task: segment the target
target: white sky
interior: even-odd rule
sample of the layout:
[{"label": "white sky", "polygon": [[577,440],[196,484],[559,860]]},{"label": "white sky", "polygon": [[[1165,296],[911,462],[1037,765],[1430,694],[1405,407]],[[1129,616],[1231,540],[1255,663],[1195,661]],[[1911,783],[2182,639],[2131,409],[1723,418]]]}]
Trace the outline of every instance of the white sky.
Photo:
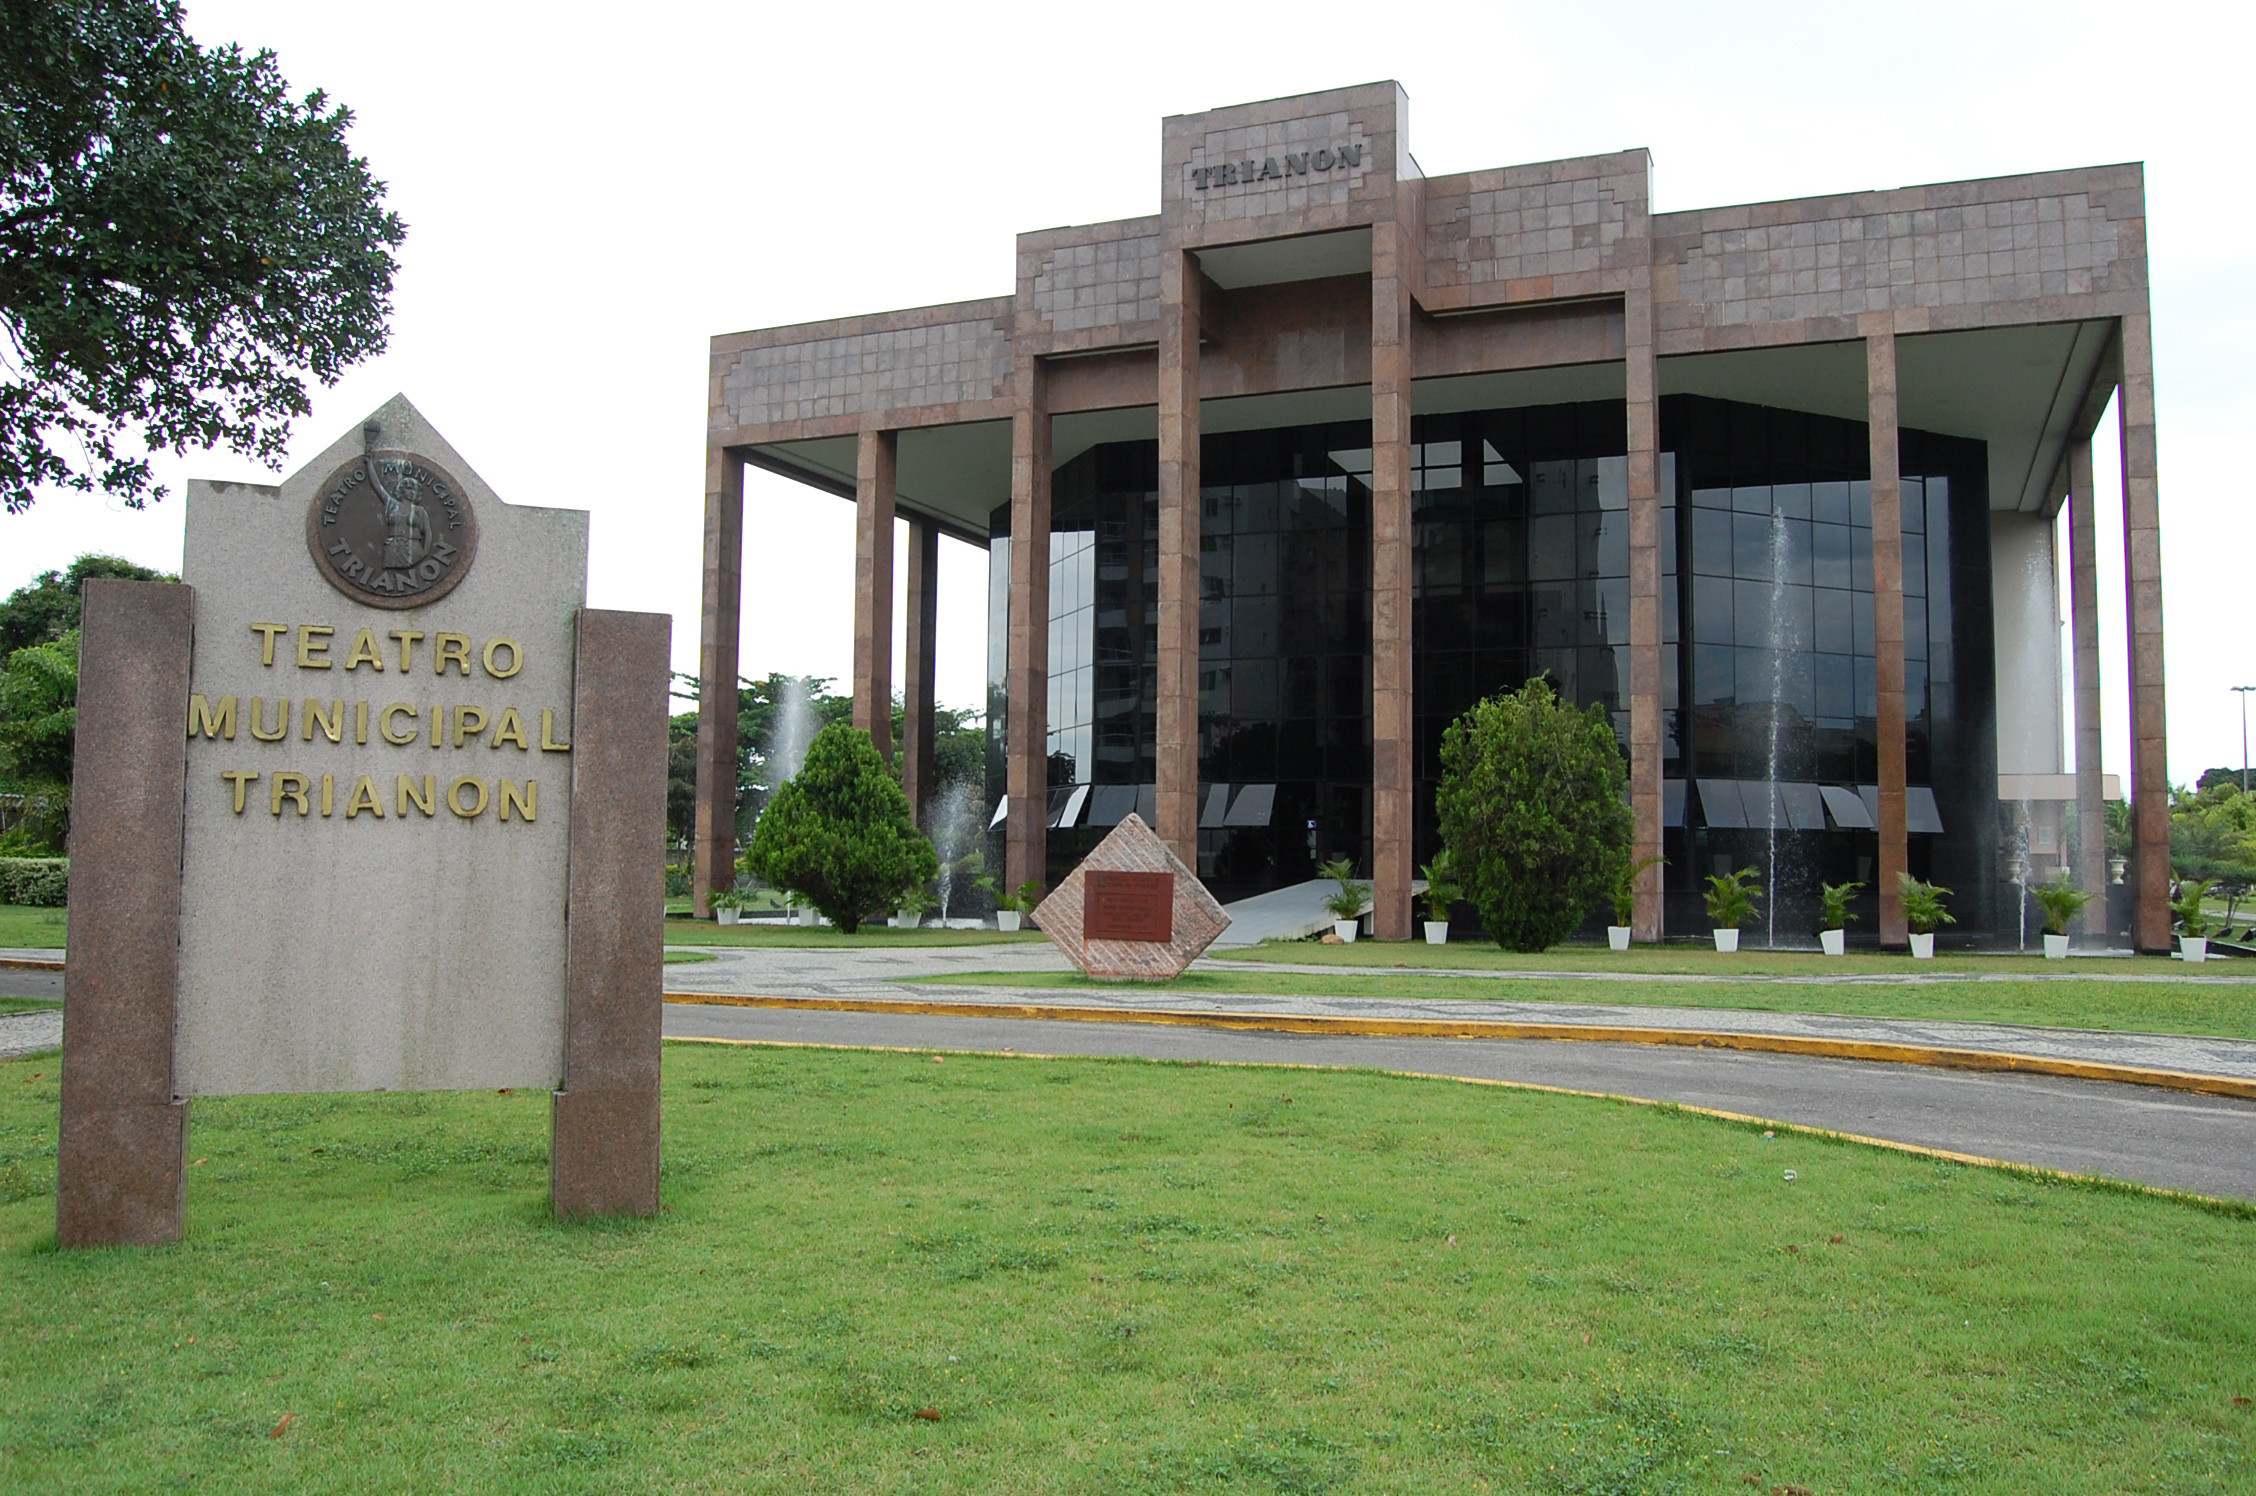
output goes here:
[{"label": "white sky", "polygon": [[[391,0],[380,8],[266,0],[188,0],[189,30],[202,43],[272,47],[297,91],[321,87],[356,111],[354,138],[408,223],[390,351],[317,396],[287,466],[306,460],[394,392],[405,391],[507,500],[593,510],[591,603],[673,613],[676,668],[696,669],[707,339],[724,331],[1011,292],[1016,231],[1156,212],[1161,116],[1391,76],[1409,90],[1412,149],[1431,175],[1648,145],[1660,211],[2126,160],[2148,163],[2173,780],[2241,758],[2238,684],[2256,683],[2248,651],[2249,526],[2230,454],[2256,404],[2256,261],[2243,114],[2255,11],[2221,5],[1747,4],[1064,5],[478,4]],[[851,505],[756,472],[748,474],[743,668],[846,677],[851,659]],[[177,569],[184,477],[277,479],[228,453],[161,462],[176,497],[144,513],[64,493],[0,524],[0,593],[89,549]],[[943,545],[939,697],[952,705],[982,701],[985,640],[985,557],[953,542]],[[2127,771],[2119,534],[2101,523],[2108,638],[2107,769]],[[2099,492],[2114,493],[2113,421],[2107,424]]]}]

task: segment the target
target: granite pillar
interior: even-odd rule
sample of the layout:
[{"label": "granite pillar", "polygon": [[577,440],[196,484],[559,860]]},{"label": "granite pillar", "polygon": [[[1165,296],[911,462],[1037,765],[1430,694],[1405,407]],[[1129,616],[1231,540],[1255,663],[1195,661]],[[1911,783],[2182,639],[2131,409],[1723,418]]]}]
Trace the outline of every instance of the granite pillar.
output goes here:
[{"label": "granite pillar", "polygon": [[1416,230],[1413,223],[1382,222],[1373,226],[1371,360],[1372,378],[1371,583],[1373,934],[1379,940],[1407,940],[1411,935],[1415,774],[1413,715],[1413,531],[1410,484],[1412,410],[1411,303],[1414,268],[1408,239]]},{"label": "granite pillar", "polygon": [[2169,906],[2170,865],[2162,589],[2150,314],[2142,313],[2120,319],[2121,381],[2117,396],[2122,475],[2131,713],[2131,787],[2133,839],[2132,941],[2136,950],[2167,953],[2172,943],[2172,918]]},{"label": "granite pillar", "polygon": [[1878,786],[1878,884],[1881,944],[1900,949],[1908,945],[1908,929],[1898,885],[1899,876],[1908,871],[1905,623],[1896,344],[1892,326],[1883,315],[1865,319],[1876,665]]},{"label": "granite pillar", "polygon": [[1199,660],[1201,510],[1199,372],[1201,289],[1199,268],[1190,253],[1170,247],[1162,252],[1157,408],[1159,472],[1155,802],[1156,830],[1174,856],[1188,868],[1198,868]]},{"label": "granite pillar", "polygon": [[2070,591],[2076,792],[2078,835],[2072,858],[2078,884],[2091,897],[2081,916],[2080,934],[2086,943],[2102,947],[2112,942],[2109,917],[2102,749],[2102,707],[2092,448],[2088,435],[2075,442],[2068,452]]},{"label": "granite pillar", "polygon": [[181,1237],[184,1208],[187,1103],[175,1098],[175,1031],[186,752],[183,725],[188,700],[194,593],[184,585],[99,579],[84,583],[74,771],[68,935],[69,1007],[64,1029],[57,1192],[57,1238],[62,1247],[162,1244]]},{"label": "granite pillar", "polygon": [[853,725],[867,731],[881,758],[891,760],[893,557],[898,432],[888,430],[863,429],[859,434],[857,451]]},{"label": "granite pillar", "polygon": [[1051,532],[1051,432],[1044,367],[1039,359],[1021,353],[1014,357],[1011,483],[1011,526],[1005,732],[1007,813],[1005,879],[1008,889],[1046,880],[1048,641]]},{"label": "granite pillar", "polygon": [[695,839],[693,854],[693,884],[698,917],[711,916],[710,894],[734,887],[736,850],[739,649],[742,582],[743,463],[735,453],[718,446],[708,448],[704,523]]},{"label": "granite pillar", "polygon": [[[1629,784],[1633,818],[1632,858],[1641,862],[1662,856],[1663,811],[1662,640],[1657,378],[1649,270],[1634,276],[1624,301],[1627,485],[1629,539]],[[1634,940],[1656,942],[1664,936],[1662,868],[1657,861],[1636,876],[1632,922]]]},{"label": "granite pillar", "polygon": [[552,1207],[559,1218],[655,1214],[659,1207],[660,1091],[667,715],[671,620],[668,615],[582,609],[577,623],[573,688],[572,814],[566,924],[567,996],[563,1084],[552,1096]]},{"label": "granite pillar", "polygon": [[902,778],[916,824],[923,827],[934,786],[934,759],[936,748],[934,679],[936,671],[937,588],[939,530],[928,520],[912,517],[908,523],[908,558]]}]

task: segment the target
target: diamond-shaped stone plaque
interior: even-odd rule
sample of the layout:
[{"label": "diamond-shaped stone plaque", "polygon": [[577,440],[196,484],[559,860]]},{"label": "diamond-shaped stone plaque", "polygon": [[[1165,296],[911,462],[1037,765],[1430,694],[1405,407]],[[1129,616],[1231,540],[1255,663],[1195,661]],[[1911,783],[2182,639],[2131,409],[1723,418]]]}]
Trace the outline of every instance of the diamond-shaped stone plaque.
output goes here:
[{"label": "diamond-shaped stone plaque", "polygon": [[[1130,813],[1034,911],[1034,922],[1084,974],[1098,979],[1159,981],[1176,977],[1226,929],[1231,919],[1204,886],[1138,816]],[[1161,939],[1090,938],[1084,931],[1091,926],[1108,931],[1132,930]],[[1165,879],[1172,880],[1171,899],[1164,908],[1152,907]]]}]

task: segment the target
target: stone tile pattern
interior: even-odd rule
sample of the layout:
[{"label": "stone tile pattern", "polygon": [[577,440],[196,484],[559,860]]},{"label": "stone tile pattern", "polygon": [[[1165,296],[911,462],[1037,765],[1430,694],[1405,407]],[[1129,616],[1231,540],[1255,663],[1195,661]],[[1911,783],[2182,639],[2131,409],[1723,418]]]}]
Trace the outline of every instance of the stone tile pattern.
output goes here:
[{"label": "stone tile pattern", "polygon": [[[1230,918],[1198,879],[1138,815],[1131,814],[1116,827],[1034,911],[1034,922],[1084,975],[1104,980],[1159,981],[1179,976],[1226,928]],[[1082,933],[1086,879],[1091,870],[1173,873],[1174,879],[1173,941],[1168,943],[1084,939]]]},{"label": "stone tile pattern", "polygon": [[1147,339],[1160,314],[1160,254],[1162,241],[1154,219],[1151,233],[1036,250],[1032,300],[1036,313],[1054,336],[1065,337],[1111,329],[1142,328]]},{"label": "stone tile pattern", "polygon": [[[1506,285],[1566,276],[1596,276],[1613,266],[1616,248],[1646,212],[1647,189],[1643,153],[1637,152],[1634,169],[1625,169],[1632,157],[1581,158],[1428,181],[1423,213],[1426,289]],[[1551,286],[1530,287],[1542,296],[1562,294]]]},{"label": "stone tile pattern", "polygon": [[[1233,126],[1206,131],[1186,162],[1168,164],[1183,175],[1182,199],[1194,216],[1208,223],[1255,219],[1349,203],[1369,171],[1386,168],[1369,133],[1348,109],[1270,122]],[[1190,175],[1196,168],[1277,157],[1344,145],[1363,147],[1358,166],[1335,165],[1328,172],[1289,175],[1282,183],[1261,182],[1196,189]]]},{"label": "stone tile pattern", "polygon": [[1662,216],[1655,221],[1656,300],[1661,332],[1784,323],[1922,308],[1969,307],[2143,289],[2143,205],[2135,181],[2125,194],[2043,190],[2044,178],[2024,178]]},{"label": "stone tile pattern", "polygon": [[787,341],[793,329],[778,330],[781,335],[717,360],[719,410],[712,413],[715,426],[754,426],[873,414],[891,410],[986,401],[1008,396],[1011,364],[1010,319],[992,314],[955,320],[936,320],[909,326],[856,328]]}]

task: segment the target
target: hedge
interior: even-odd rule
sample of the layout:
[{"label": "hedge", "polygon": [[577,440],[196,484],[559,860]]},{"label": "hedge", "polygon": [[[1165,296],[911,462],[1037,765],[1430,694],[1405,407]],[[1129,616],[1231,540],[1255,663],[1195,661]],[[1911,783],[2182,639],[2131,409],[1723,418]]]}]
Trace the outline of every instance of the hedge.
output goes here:
[{"label": "hedge", "polygon": [[67,903],[68,887],[68,858],[0,858],[0,904],[61,907]]}]

